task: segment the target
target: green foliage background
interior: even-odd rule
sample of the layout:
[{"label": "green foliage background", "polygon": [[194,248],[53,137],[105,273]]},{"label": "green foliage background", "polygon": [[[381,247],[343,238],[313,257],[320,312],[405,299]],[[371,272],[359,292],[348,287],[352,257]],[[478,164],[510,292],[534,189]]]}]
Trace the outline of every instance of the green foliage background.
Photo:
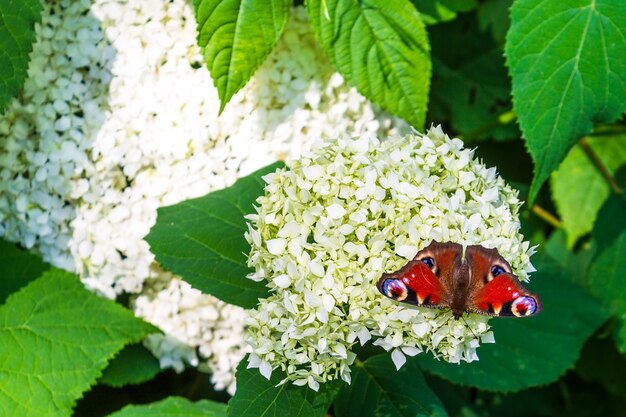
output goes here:
[{"label": "green foliage background", "polygon": [[[84,289],[75,276],[55,269],[11,243],[0,243],[0,415],[64,416],[68,415],[161,416],[435,416],[624,415],[626,396],[626,204],[623,189],[626,183],[626,4],[623,0],[359,0],[309,0],[306,5],[317,39],[338,72],[372,102],[419,128],[442,123],[446,132],[459,137],[520,190],[527,203],[521,212],[525,236],[540,248],[533,261],[538,270],[531,288],[542,296],[545,310],[536,319],[492,321],[498,343],[479,348],[480,362],[452,366],[418,354],[397,373],[388,355],[374,349],[363,349],[354,365],[352,384],[324,384],[317,394],[306,387],[278,384],[283,377],[276,371],[270,381],[240,364],[237,394],[232,398],[211,390],[207,376],[191,369],[181,376],[159,371],[158,363],[137,343],[155,328],[133,317],[122,304],[102,299]],[[227,189],[159,210],[159,219],[147,239],[160,264],[185,278],[193,287],[249,309],[268,292],[263,285],[246,279],[245,216],[263,189],[261,174],[275,170],[274,165],[242,179]],[[286,0],[193,0],[199,31],[198,41],[219,93],[222,108],[248,81],[279,39],[293,3]],[[7,0],[0,3],[0,110],[16,95],[24,81],[40,2]]]}]

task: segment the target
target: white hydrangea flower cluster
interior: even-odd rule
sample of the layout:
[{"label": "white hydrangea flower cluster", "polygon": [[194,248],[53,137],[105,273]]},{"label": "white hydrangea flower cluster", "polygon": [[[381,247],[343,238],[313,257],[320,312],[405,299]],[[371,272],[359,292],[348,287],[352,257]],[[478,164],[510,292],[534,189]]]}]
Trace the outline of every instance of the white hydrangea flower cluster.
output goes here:
[{"label": "white hydrangea flower cluster", "polygon": [[132,293],[135,313],[164,329],[165,335],[154,335],[147,342],[165,367],[183,368],[186,363],[210,369],[216,387],[234,391],[233,371],[247,350],[242,338],[245,311],[203,294],[158,267],[144,238],[156,220],[156,208],[200,196],[233,183],[236,179],[278,159],[290,159],[317,138],[334,136],[341,132],[362,135],[379,135],[407,125],[380,113],[334,72],[313,38],[303,7],[296,8],[277,47],[246,88],[234,97],[220,117],[217,93],[196,45],[195,21],[189,1],[109,0],[61,0],[45,3],[24,91],[0,119],[0,235],[39,251],[47,262],[78,273],[88,287],[112,299],[122,293]]},{"label": "white hydrangea flower cluster", "polygon": [[46,2],[41,24],[36,26],[37,38],[30,56],[29,74],[19,100],[14,100],[0,120],[0,234],[11,240],[18,241],[27,248],[35,246],[43,255],[45,259],[62,268],[74,270],[74,260],[67,249],[72,233],[71,221],[76,217],[75,203],[85,192],[84,183],[75,180],[87,175],[93,165],[89,155],[90,149],[105,118],[103,109],[106,105],[108,85],[111,79],[109,68],[115,57],[115,49],[109,45],[100,29],[100,22],[89,12],[88,1],[72,2]]},{"label": "white hydrangea flower cluster", "polygon": [[497,247],[523,281],[533,269],[528,258],[534,251],[519,232],[517,193],[498,176],[494,168],[488,168],[473,158],[473,150],[464,149],[460,139],[451,139],[438,128],[433,128],[425,135],[413,134],[380,142],[376,138],[340,139],[317,145],[290,167],[266,176],[265,195],[258,199],[258,214],[251,215],[247,238],[252,247],[248,263],[256,269],[250,279],[267,281],[272,294],[261,302],[248,321],[247,339],[253,349],[250,365],[269,378],[273,369],[281,368],[294,383],[317,389],[320,383],[340,377],[350,382],[350,366],[355,359],[354,345],[362,345],[374,338],[373,344],[392,352],[392,359],[399,369],[407,357],[429,350],[450,363],[477,360],[476,349],[480,342],[494,341],[485,316],[471,315],[463,320],[451,320],[451,313],[438,310],[412,308],[383,297],[374,285],[383,273],[397,270],[433,240]]}]

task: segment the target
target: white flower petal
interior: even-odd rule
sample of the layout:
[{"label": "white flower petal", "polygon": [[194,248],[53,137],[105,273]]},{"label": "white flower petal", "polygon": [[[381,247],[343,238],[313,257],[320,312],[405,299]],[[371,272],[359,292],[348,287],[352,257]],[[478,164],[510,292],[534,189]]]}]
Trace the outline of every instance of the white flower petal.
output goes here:
[{"label": "white flower petal", "polygon": [[391,358],[397,370],[399,370],[406,362],[406,358],[405,356],[400,349],[394,349],[391,354]]},{"label": "white flower petal", "polygon": [[272,372],[272,368],[271,364],[263,360],[259,366],[259,370],[262,376],[263,375],[266,379],[270,380]]},{"label": "white flower petal", "polygon": [[284,253],[287,245],[287,239],[278,238],[276,239],[272,239],[267,241],[267,250],[273,255],[280,255]]}]

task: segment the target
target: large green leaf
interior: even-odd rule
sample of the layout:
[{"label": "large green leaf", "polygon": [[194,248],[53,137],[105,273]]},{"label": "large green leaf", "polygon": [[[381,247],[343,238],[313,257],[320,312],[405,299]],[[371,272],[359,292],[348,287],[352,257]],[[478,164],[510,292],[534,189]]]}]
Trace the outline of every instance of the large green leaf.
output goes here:
[{"label": "large green leaf", "polygon": [[397,372],[388,354],[379,354],[368,359],[364,362],[357,362],[352,368],[352,380],[350,385],[344,385],[340,392],[334,405],[335,415],[339,417],[357,416],[364,417],[390,417],[447,416],[445,409],[435,394],[431,391],[424,378],[420,369],[414,360],[410,360]]},{"label": "large green leaf", "polygon": [[126,407],[119,411],[109,415],[109,417],[227,417],[227,408],[225,404],[215,402],[206,400],[199,401],[194,403],[184,398],[176,397],[169,397],[161,401],[155,403],[143,405],[131,405]]},{"label": "large green leaf", "polygon": [[278,370],[274,370],[270,379],[266,379],[257,369],[246,369],[248,361],[246,357],[239,365],[237,369],[237,388],[235,396],[229,401],[229,417],[271,417],[279,416],[302,417],[324,417],[334,397],[335,384],[321,384],[320,391],[316,393],[306,386],[296,386],[289,382],[278,385],[285,376]]},{"label": "large green leaf", "polygon": [[476,8],[478,4],[476,0],[411,0],[411,1],[422,17],[425,24],[430,25],[447,21],[454,19],[457,15],[458,12],[466,12]]},{"label": "large green leaf", "polygon": [[110,359],[126,344],[139,341],[155,328],[134,317],[130,311],[109,300],[103,299],[86,290],[76,276],[59,270],[50,270],[41,277],[8,298],[7,303],[0,308],[0,415],[57,416],[68,416],[75,401],[95,382]]},{"label": "large green leaf", "polygon": [[[552,174],[552,195],[555,202],[567,236],[567,242],[570,247],[574,245],[579,237],[591,231],[597,215],[601,207],[608,197],[611,191],[606,181],[578,144],[570,152],[557,171]],[[612,175],[621,166],[626,163],[626,134],[621,136],[609,137],[589,138],[588,143]]]},{"label": "large green leaf", "polygon": [[318,39],[336,69],[363,95],[383,108],[405,119],[419,130],[424,126],[431,68],[427,35],[419,14],[409,2],[378,0],[308,0],[307,4],[310,18]]},{"label": "large green leaf", "polygon": [[45,271],[51,267],[44,262],[39,257],[17,247],[15,244],[0,239],[0,304],[3,303],[8,296],[41,275]]},{"label": "large green leaf", "polygon": [[626,3],[622,0],[519,0],[514,2],[511,12],[512,24],[507,37],[506,53],[513,82],[513,101],[522,131],[535,164],[535,175],[529,201],[534,201],[540,187],[566,156],[570,148],[583,136],[591,132],[594,122],[612,121],[626,110]]},{"label": "large green leaf", "polygon": [[2,114],[5,107],[17,94],[22,87],[27,74],[30,53],[32,49],[32,45],[35,40],[35,24],[40,21],[43,4],[40,0],[1,0],[0,5],[0,114]]},{"label": "large green leaf", "polygon": [[257,198],[263,194],[264,182],[261,177],[285,165],[279,162],[271,165],[237,181],[233,186],[209,194],[203,197],[185,201],[175,205],[158,209],[157,221],[146,238],[158,262],[166,268],[179,275],[197,289],[215,296],[229,303],[248,308],[255,307],[259,299],[267,296],[268,292],[264,284],[245,278],[251,271],[246,262],[246,255],[251,248],[243,236],[247,229],[244,216],[254,212],[253,204]]},{"label": "large green leaf", "polygon": [[104,370],[99,382],[112,387],[120,387],[131,384],[139,384],[147,381],[151,379],[161,371],[159,360],[148,350],[142,344],[133,344],[126,347],[115,356]]},{"label": "large green leaf", "polygon": [[220,113],[234,94],[244,86],[269,54],[280,37],[289,16],[289,8],[294,0],[194,0],[194,7],[198,29],[198,43],[203,49],[204,57],[218,92],[221,104]]},{"label": "large green leaf", "polygon": [[573,366],[585,341],[608,317],[608,313],[599,302],[567,278],[561,267],[543,256],[536,264],[539,271],[533,274],[532,283],[528,287],[541,296],[544,310],[535,317],[522,319],[494,319],[492,322],[496,343],[484,345],[478,349],[479,361],[458,365],[435,360],[429,355],[418,355],[418,359],[423,368],[458,384],[473,386],[487,390],[508,392],[546,384],[556,380],[567,370]]}]

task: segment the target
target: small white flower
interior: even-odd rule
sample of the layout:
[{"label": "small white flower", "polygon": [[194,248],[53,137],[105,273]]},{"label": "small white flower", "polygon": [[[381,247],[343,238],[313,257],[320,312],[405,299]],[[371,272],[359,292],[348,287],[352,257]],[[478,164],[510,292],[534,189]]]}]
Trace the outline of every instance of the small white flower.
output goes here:
[{"label": "small white flower", "polygon": [[339,204],[334,204],[326,208],[328,214],[331,219],[338,219],[344,216],[346,212],[346,209]]},{"label": "small white flower", "polygon": [[279,238],[277,239],[272,239],[267,242],[267,248],[270,253],[274,255],[280,255],[284,252],[287,245],[287,240],[285,239]]}]

